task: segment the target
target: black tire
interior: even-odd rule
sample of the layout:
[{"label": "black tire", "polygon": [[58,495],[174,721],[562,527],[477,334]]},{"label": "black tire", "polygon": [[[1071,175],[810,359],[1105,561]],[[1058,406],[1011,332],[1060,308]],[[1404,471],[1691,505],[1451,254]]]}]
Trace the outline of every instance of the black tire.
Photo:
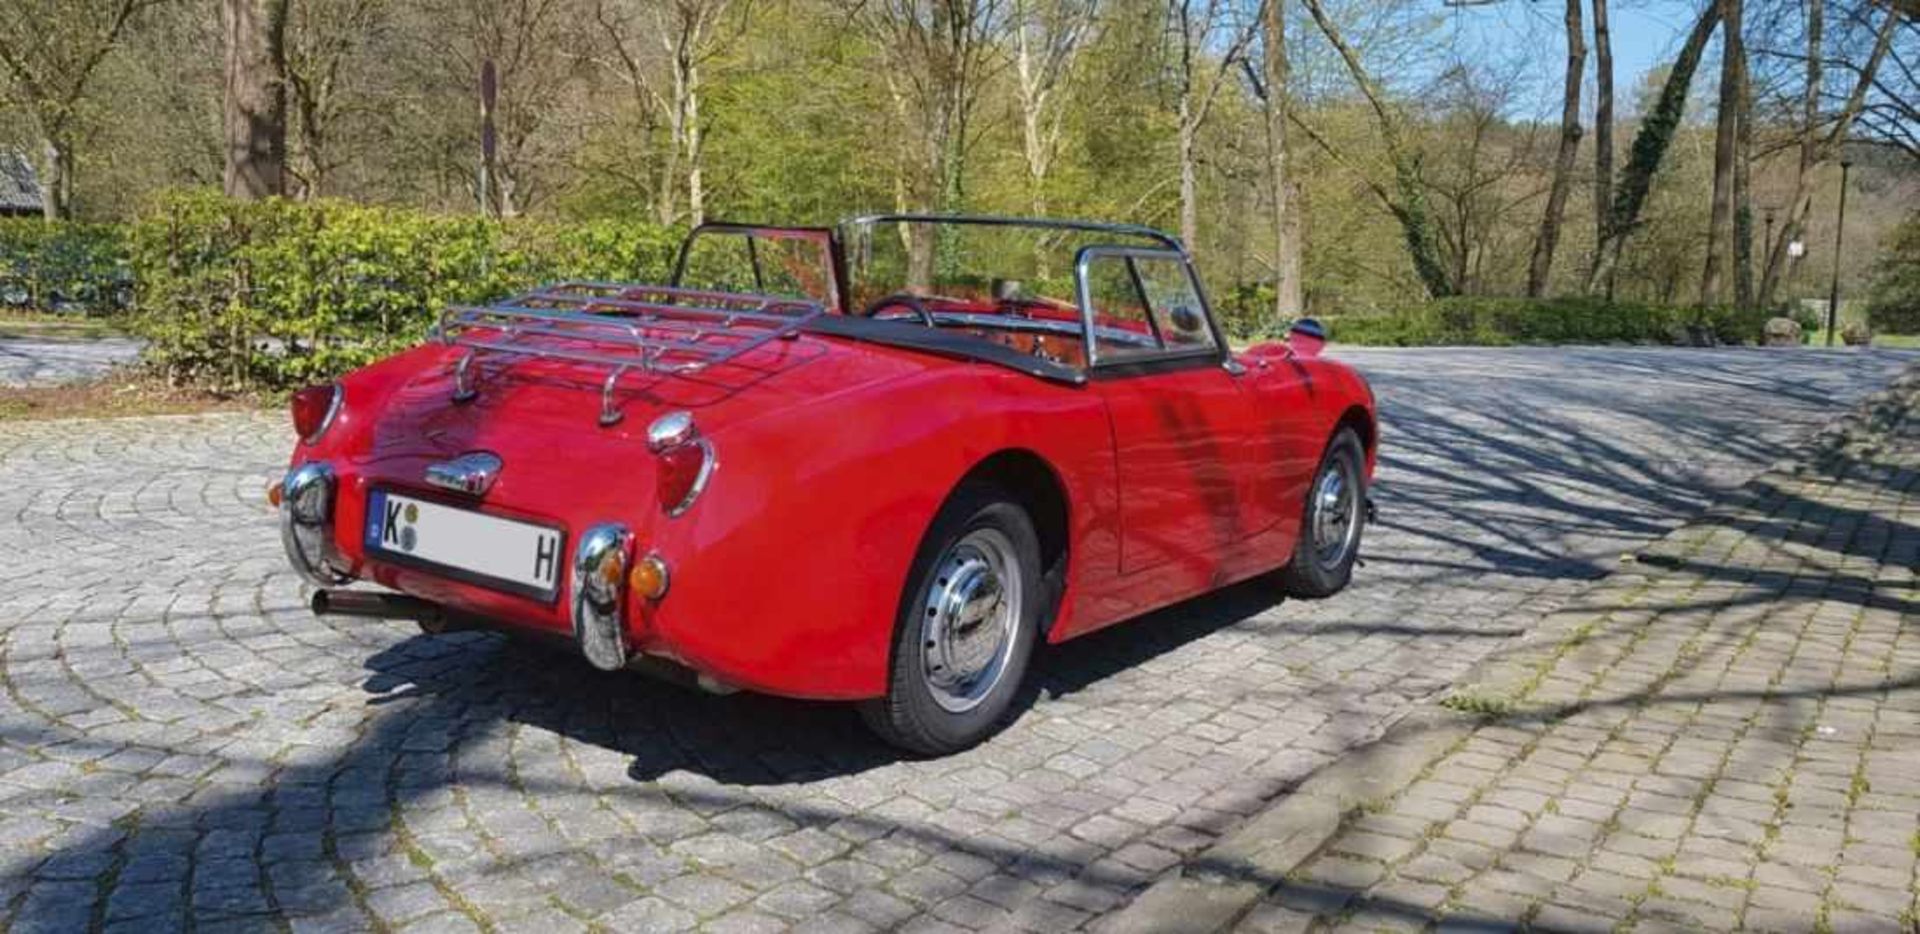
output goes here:
[{"label": "black tire", "polygon": [[[1348,586],[1358,556],[1367,516],[1364,449],[1357,433],[1352,428],[1341,428],[1329,443],[1307,489],[1298,539],[1290,562],[1276,573],[1278,584],[1287,595],[1298,598],[1316,599],[1333,595]],[[1331,472],[1339,472],[1344,482],[1351,485],[1345,501],[1346,512],[1333,511],[1334,521],[1345,520],[1341,537],[1343,544],[1336,555],[1322,548],[1323,542],[1315,533],[1321,514],[1330,508],[1322,499],[1323,484]]]},{"label": "black tire", "polygon": [[[1003,491],[994,486],[968,483],[957,489],[933,521],[913,561],[895,620],[887,694],[860,707],[867,724],[887,742],[920,755],[941,755],[972,747],[1000,729],[1019,695],[1047,601],[1041,572],[1039,540],[1030,516]],[[936,599],[957,594],[960,580],[983,581],[978,566],[962,561],[977,558],[981,567],[1002,568],[1006,579],[991,573],[997,589],[986,595],[984,582],[964,604]],[[981,654],[992,630],[1012,632],[993,640],[988,665],[971,683],[952,674],[972,666],[956,664],[943,676],[936,658],[969,663]],[[955,620],[989,597],[996,597],[987,620]],[[938,642],[928,636],[942,633],[957,637]],[[958,680],[950,688],[934,684],[941,679]],[[983,692],[977,699],[958,696],[972,690]],[[935,606],[951,606],[956,612],[942,614]],[[1008,598],[1009,583],[1017,587]]]}]

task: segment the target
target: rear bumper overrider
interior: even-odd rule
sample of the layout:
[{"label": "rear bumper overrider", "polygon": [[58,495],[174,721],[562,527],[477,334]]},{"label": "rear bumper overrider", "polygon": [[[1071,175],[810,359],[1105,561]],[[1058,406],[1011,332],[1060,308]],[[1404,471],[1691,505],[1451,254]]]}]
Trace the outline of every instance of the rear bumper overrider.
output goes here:
[{"label": "rear bumper overrider", "polygon": [[300,576],[317,587],[335,586],[351,580],[351,576],[336,569],[332,561],[331,535],[337,490],[337,479],[330,465],[324,462],[309,462],[290,472],[282,482],[280,509],[281,537],[290,562]]}]

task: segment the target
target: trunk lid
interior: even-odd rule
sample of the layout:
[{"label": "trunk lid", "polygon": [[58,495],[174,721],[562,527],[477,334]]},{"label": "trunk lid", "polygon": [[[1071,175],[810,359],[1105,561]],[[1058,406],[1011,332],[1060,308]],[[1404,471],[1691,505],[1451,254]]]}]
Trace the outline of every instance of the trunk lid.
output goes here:
[{"label": "trunk lid", "polygon": [[[483,501],[490,508],[567,525],[654,513],[652,507],[654,459],[646,447],[647,426],[661,414],[681,409],[692,413],[701,433],[723,446],[728,428],[792,406],[818,404],[831,397],[949,363],[936,357],[845,340],[803,335],[768,343],[732,360],[696,372],[669,374],[631,367],[607,386],[612,367],[597,363],[526,355],[477,354],[466,379],[475,394],[467,402],[454,402],[462,347],[424,348],[421,364],[389,392],[372,417],[361,470],[369,485],[427,491],[424,479],[428,466],[473,452],[494,453],[504,464]],[[600,424],[604,404],[620,416],[612,425]]]}]

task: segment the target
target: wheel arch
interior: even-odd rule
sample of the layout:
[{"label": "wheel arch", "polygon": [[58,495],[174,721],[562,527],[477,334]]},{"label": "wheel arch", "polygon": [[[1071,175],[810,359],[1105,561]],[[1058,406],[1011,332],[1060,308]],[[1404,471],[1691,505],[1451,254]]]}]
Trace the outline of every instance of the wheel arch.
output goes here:
[{"label": "wheel arch", "polygon": [[956,486],[971,482],[989,483],[1011,494],[1033,520],[1040,541],[1043,574],[1050,575],[1063,570],[1068,547],[1070,504],[1066,488],[1057,470],[1039,454],[1025,448],[1006,448],[987,456],[971,467]]},{"label": "wheel arch", "polygon": [[1360,438],[1364,451],[1370,460],[1375,451],[1377,427],[1373,415],[1363,406],[1356,404],[1348,407],[1342,414],[1328,435],[1329,444],[1342,428],[1352,428]]}]

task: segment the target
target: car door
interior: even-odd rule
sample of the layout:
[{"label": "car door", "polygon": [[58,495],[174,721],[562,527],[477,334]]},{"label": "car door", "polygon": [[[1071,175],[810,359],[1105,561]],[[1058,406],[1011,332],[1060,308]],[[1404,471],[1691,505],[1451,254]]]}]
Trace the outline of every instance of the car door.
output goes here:
[{"label": "car door", "polygon": [[1089,382],[1106,405],[1114,436],[1122,533],[1121,573],[1148,585],[1142,601],[1169,599],[1216,585],[1237,545],[1274,524],[1273,497],[1257,494],[1256,462],[1266,451],[1253,394],[1242,384],[1239,366],[1229,366],[1191,271],[1181,253],[1166,250],[1098,249],[1083,258],[1084,303],[1093,313],[1094,360]]}]

